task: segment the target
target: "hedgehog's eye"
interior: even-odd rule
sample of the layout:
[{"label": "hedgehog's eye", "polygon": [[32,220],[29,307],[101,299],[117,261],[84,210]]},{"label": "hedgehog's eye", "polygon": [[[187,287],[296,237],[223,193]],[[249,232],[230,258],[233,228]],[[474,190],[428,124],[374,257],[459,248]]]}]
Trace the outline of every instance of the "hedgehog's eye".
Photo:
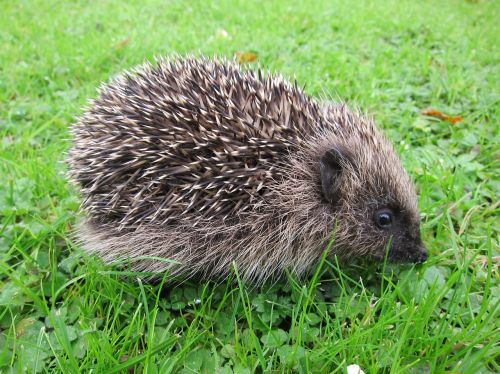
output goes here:
[{"label": "hedgehog's eye", "polygon": [[375,217],[376,224],[381,228],[388,228],[392,225],[394,218],[393,212],[389,209],[381,209],[376,212]]}]

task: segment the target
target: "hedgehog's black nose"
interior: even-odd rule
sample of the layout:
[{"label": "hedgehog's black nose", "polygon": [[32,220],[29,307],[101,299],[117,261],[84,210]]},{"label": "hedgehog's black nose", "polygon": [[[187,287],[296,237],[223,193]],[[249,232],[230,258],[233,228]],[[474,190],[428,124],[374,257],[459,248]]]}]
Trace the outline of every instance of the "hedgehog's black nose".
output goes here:
[{"label": "hedgehog's black nose", "polygon": [[415,263],[420,264],[425,262],[428,258],[428,254],[426,249],[423,245],[419,247],[419,250],[416,258]]}]

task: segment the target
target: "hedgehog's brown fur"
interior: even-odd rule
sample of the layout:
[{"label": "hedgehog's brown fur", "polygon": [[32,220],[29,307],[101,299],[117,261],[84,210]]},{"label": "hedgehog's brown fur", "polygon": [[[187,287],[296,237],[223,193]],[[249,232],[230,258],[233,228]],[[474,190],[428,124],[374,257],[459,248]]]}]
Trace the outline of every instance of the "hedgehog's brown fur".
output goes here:
[{"label": "hedgehog's brown fur", "polygon": [[[187,58],[170,61],[160,59],[155,66],[147,65],[121,76],[102,88],[100,96],[72,128],[74,144],[69,153],[70,177],[79,185],[87,217],[78,230],[84,248],[91,253],[97,253],[107,261],[130,259],[137,270],[160,272],[168,270],[174,275],[220,278],[227,276],[234,262],[244,280],[260,282],[283,273],[285,267],[297,274],[303,274],[319,260],[335,226],[336,232],[332,252],[343,257],[371,256],[381,258],[389,244],[389,258],[419,262],[426,258],[419,234],[419,216],[414,188],[390,144],[376,129],[371,120],[351,111],[343,105],[316,102],[278,76],[264,76],[261,72],[243,71],[236,65],[226,61]],[[397,211],[397,230],[382,230],[373,223],[373,212],[385,206]],[[151,256],[169,259],[179,263],[174,263],[144,258]],[[320,164],[328,169],[333,162],[331,173],[322,171]]]}]

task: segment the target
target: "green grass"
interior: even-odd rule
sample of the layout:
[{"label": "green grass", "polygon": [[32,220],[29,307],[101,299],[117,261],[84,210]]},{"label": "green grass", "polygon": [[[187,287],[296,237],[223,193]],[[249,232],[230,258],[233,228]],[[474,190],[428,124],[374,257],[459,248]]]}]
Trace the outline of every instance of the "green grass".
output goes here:
[{"label": "green grass", "polygon": [[[125,3],[118,1],[3,1],[0,19],[0,372],[123,372],[129,370],[146,373],[169,372],[344,372],[348,364],[358,364],[367,373],[484,373],[500,371],[499,265],[499,92],[500,70],[498,45],[500,4],[494,1],[423,1],[301,2],[294,5],[284,0],[269,2],[133,1]],[[297,79],[310,95],[339,97],[370,112],[392,140],[419,189],[424,238],[432,256],[421,266],[338,264],[335,259],[326,259],[312,277],[255,289],[236,284],[189,283],[176,288],[138,283],[135,276],[107,267],[81,253],[71,237],[79,200],[65,179],[64,155],[69,146],[67,129],[100,82],[155,55],[182,53],[231,56],[237,51],[254,51],[261,66]],[[428,106],[464,118],[456,125],[420,114]]]}]

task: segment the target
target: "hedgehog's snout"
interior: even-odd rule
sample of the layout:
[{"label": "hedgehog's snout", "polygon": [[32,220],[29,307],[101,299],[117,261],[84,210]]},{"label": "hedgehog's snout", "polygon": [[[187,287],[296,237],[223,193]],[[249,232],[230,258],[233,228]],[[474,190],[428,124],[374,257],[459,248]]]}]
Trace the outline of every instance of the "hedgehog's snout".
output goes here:
[{"label": "hedgehog's snout", "polygon": [[421,242],[421,244],[417,246],[414,250],[414,252],[411,261],[412,262],[416,264],[421,264],[425,262],[428,258],[428,253],[426,248]]},{"label": "hedgehog's snout", "polygon": [[414,238],[405,237],[401,238],[396,237],[390,244],[389,256],[389,260],[397,262],[419,264],[423,263],[427,260],[428,256],[428,252],[420,237]]},{"label": "hedgehog's snout", "polygon": [[428,252],[424,244],[420,241],[420,244],[417,246],[416,251],[415,258],[414,262],[417,264],[420,264],[425,262],[428,258]]},{"label": "hedgehog's snout", "polygon": [[421,239],[420,232],[418,232],[416,236],[416,237],[413,238],[413,242],[409,249],[410,258],[410,262],[417,264],[420,264],[425,262],[428,258],[428,253],[427,249],[425,245]]}]

